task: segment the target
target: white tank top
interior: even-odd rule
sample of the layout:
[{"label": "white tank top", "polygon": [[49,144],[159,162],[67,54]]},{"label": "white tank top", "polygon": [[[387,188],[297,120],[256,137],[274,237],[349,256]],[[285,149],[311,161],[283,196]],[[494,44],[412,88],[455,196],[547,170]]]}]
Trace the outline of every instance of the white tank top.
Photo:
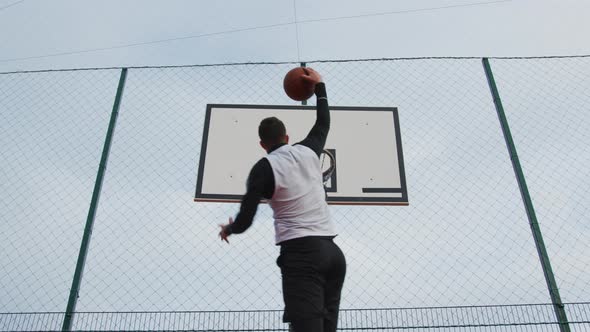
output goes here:
[{"label": "white tank top", "polygon": [[277,244],[290,239],[308,236],[333,236],[337,235],[334,224],[331,220],[327,204],[325,200],[325,193],[322,182],[322,175],[319,158],[313,150],[303,145],[284,145],[266,156],[272,168],[275,182],[275,186],[273,195],[269,202],[274,212],[275,240]]}]

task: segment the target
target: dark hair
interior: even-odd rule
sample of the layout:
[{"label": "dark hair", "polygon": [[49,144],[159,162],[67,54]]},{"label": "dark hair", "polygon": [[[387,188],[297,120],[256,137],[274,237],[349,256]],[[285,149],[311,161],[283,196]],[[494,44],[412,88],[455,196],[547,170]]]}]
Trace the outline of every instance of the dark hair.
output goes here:
[{"label": "dark hair", "polygon": [[281,143],[283,138],[286,136],[286,129],[282,121],[275,117],[269,117],[261,120],[258,130],[259,136],[262,142],[268,145],[275,145]]}]

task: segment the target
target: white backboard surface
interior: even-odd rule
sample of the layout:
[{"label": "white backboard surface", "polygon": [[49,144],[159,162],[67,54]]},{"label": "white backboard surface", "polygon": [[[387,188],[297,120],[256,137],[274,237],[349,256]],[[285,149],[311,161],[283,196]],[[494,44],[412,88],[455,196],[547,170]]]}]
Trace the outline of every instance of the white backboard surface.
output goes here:
[{"label": "white backboard surface", "polygon": [[[403,157],[398,113],[396,108],[346,107],[338,107],[330,106],[331,122],[330,130],[325,147],[335,153],[336,161],[336,170],[327,184],[327,201],[333,204],[408,205],[408,199],[403,162]],[[267,117],[275,116],[283,121],[287,129],[291,145],[304,139],[315,122],[316,114],[315,106],[224,105],[210,103],[207,107],[198,173],[195,201],[239,202],[246,189],[246,180],[251,168],[259,159],[267,154],[259,145],[258,126],[261,120]]]}]

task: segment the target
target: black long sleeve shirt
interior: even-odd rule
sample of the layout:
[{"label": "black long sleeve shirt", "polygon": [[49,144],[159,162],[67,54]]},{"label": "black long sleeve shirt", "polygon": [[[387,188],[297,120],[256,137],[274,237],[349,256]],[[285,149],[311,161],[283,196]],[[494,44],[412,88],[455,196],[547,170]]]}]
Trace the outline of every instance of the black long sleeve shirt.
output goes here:
[{"label": "black long sleeve shirt", "polygon": [[[226,228],[227,234],[238,233],[242,233],[250,227],[253,221],[259,203],[262,198],[271,199],[274,193],[275,181],[273,172],[270,163],[266,158],[262,158],[253,166],[249,174],[247,182],[247,190],[241,201],[241,206],[233,224]],[[330,116],[326,90],[324,83],[318,83],[315,87],[315,93],[317,98],[316,115],[316,121],[305,139],[297,143],[308,147],[314,151],[319,157],[323,151],[330,127]],[[267,152],[269,153],[284,145],[284,143],[273,147]]]}]

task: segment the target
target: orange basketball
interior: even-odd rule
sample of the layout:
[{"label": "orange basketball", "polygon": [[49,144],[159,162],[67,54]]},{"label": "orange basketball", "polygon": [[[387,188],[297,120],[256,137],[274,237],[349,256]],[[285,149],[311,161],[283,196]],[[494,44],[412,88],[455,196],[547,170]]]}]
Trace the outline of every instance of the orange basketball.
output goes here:
[{"label": "orange basketball", "polygon": [[303,67],[296,67],[288,72],[284,77],[283,86],[286,93],[290,98],[297,101],[301,101],[309,99],[314,93],[314,85],[304,80],[302,76],[306,74],[306,69]]}]

